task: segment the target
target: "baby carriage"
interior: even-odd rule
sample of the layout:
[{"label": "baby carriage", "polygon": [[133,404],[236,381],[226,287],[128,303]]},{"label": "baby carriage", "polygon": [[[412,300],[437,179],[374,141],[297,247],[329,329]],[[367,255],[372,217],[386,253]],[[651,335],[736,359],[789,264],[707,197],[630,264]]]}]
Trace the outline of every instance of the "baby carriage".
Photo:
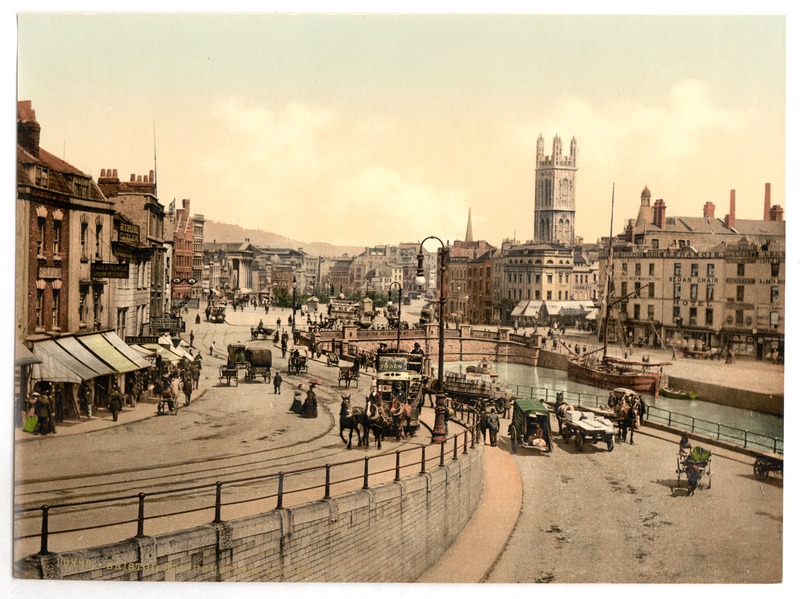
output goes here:
[{"label": "baby carriage", "polygon": [[681,480],[681,475],[685,474],[688,484],[688,489],[687,496],[693,495],[701,480],[703,475],[707,475],[708,479],[707,488],[711,489],[711,452],[699,446],[696,446],[687,452],[683,451],[678,455],[677,464],[678,486],[680,486]]}]

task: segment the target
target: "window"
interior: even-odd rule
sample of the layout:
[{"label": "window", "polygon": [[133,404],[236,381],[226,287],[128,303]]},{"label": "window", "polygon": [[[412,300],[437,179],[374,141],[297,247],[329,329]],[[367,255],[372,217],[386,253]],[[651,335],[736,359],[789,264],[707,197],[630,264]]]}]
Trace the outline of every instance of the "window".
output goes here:
[{"label": "window", "polygon": [[690,267],[691,276],[693,277],[697,277],[699,273],[699,265],[696,263],[692,263]]},{"label": "window", "polygon": [[714,286],[712,285],[707,285],[706,288],[706,301],[710,301],[709,302],[714,300]]},{"label": "window", "polygon": [[548,289],[546,299],[548,300],[552,300],[552,291],[549,291]]},{"label": "window", "polygon": [[634,307],[633,315],[633,319],[635,320],[639,320],[640,318],[640,305],[638,304],[634,304],[633,309]]},{"label": "window", "polygon": [[540,284],[541,282],[541,276],[540,274],[536,274],[535,277],[535,282],[536,284]]},{"label": "window", "polygon": [[80,322],[85,323],[87,319],[88,305],[88,285],[81,285],[79,293],[79,304],[78,308],[79,318]]},{"label": "window", "polygon": [[780,272],[780,264],[778,263],[773,263],[775,262],[771,263],[771,276],[774,277],[778,277]]},{"label": "window", "polygon": [[655,297],[655,284],[653,283],[649,283],[648,286],[648,298],[652,298],[651,299]]},{"label": "window", "polygon": [[772,286],[771,288],[770,299],[770,303],[778,303],[779,301],[779,287],[777,286]]},{"label": "window", "polygon": [[648,320],[652,321],[655,317],[655,306],[651,304],[648,304],[647,309],[647,314]]},{"label": "window", "polygon": [[59,328],[60,297],[60,290],[56,289],[52,289],[52,298],[51,309],[52,313],[51,326],[54,329]]},{"label": "window", "polygon": [[673,285],[673,298],[678,300],[681,296],[681,286],[678,282]]},{"label": "window", "polygon": [[737,265],[737,276],[741,277],[745,276],[745,264],[741,263],[740,263],[738,264]]},{"label": "window", "polygon": [[712,262],[711,264],[707,264],[707,277],[713,277],[714,275],[715,270],[715,266]]},{"label": "window", "polygon": [[655,274],[655,265],[654,263],[650,263],[648,266],[648,272],[649,276],[654,276]]},{"label": "window", "polygon": [[34,174],[35,184],[36,186],[45,188],[48,187],[48,170],[45,168],[40,166],[36,166]]},{"label": "window", "polygon": [[674,263],[674,276],[679,277],[681,274],[681,264],[679,263]]},{"label": "window", "polygon": [[88,259],[88,223],[82,222],[81,225],[80,233],[81,255],[81,259],[84,260]]},{"label": "window", "polygon": [[60,220],[54,220],[53,225],[53,245],[52,249],[54,257],[60,255],[61,235],[61,224],[62,224]]},{"label": "window", "polygon": [[744,293],[745,287],[742,285],[738,285],[736,288],[736,301],[739,302],[743,302],[744,298],[745,292]]},{"label": "window", "polygon": [[641,276],[641,263],[636,262],[634,266],[634,272],[635,276]]},{"label": "window", "polygon": [[541,298],[541,293],[539,289],[535,290],[535,298],[536,300],[540,300]]},{"label": "window", "polygon": [[622,262],[621,264],[622,272],[623,274],[627,274],[628,270],[628,266],[627,262]]},{"label": "window", "polygon": [[96,224],[95,249],[95,260],[102,260],[102,243],[103,227],[101,223]]},{"label": "window", "polygon": [[93,309],[94,319],[97,323],[101,321],[102,311],[102,287],[97,286],[99,287],[95,287],[93,297]]},{"label": "window", "polygon": [[43,302],[44,296],[44,289],[37,289],[36,294],[36,327],[40,329],[44,328]]},{"label": "window", "polygon": [[127,315],[127,308],[118,308],[117,313],[117,324],[116,331],[118,336],[124,339],[126,335]]},{"label": "window", "polygon": [[641,295],[641,283],[637,282],[635,284],[635,295],[636,297],[640,297]]},{"label": "window", "polygon": [[[551,274],[547,274],[547,282],[548,284],[552,284],[553,282],[553,275]],[[550,298],[548,297],[548,299],[552,299]]]},{"label": "window", "polygon": [[654,249],[659,249],[659,240],[657,239],[652,239],[651,243],[651,247]]},{"label": "window", "polygon": [[37,231],[36,244],[37,256],[44,256],[45,231],[45,218],[41,217],[37,217]]},{"label": "window", "polygon": [[713,308],[706,308],[705,313],[705,324],[708,326],[713,326]]},{"label": "window", "polygon": [[673,320],[679,327],[681,323],[681,317],[680,306],[675,305],[677,306],[673,306]]},{"label": "window", "polygon": [[773,311],[774,312],[770,312],[770,329],[776,330],[779,326],[779,312]]},{"label": "window", "polygon": [[690,326],[696,326],[697,324],[697,308],[695,307],[690,307],[689,312],[689,322]]},{"label": "window", "polygon": [[627,296],[627,282],[622,282],[621,285],[621,293],[620,297],[623,297]]},{"label": "window", "polygon": [[690,299],[695,300],[697,299],[698,295],[698,285],[696,284],[691,284],[690,287]]}]

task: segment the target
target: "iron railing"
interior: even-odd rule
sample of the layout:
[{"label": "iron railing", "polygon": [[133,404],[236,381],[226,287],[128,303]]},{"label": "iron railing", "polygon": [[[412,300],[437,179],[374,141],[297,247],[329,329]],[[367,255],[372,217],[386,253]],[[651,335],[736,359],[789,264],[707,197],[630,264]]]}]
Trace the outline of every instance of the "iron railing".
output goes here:
[{"label": "iron railing", "polygon": [[[718,440],[728,442],[746,448],[783,454],[783,437],[768,435],[730,426],[720,423],[706,420],[662,408],[657,406],[649,405],[647,409],[647,420],[667,425],[687,432],[701,434]],[[555,402],[557,393],[562,393],[565,401],[578,405],[602,408],[607,408],[608,396],[585,392],[577,392],[561,389],[528,387],[517,385],[514,392],[518,396]]]},{"label": "iron railing", "polygon": [[[39,532],[14,536],[14,542],[40,537],[40,555],[49,554],[49,540],[51,536],[136,524],[136,538],[145,537],[145,523],[150,520],[179,517],[192,513],[214,510],[214,524],[223,521],[223,507],[259,502],[273,502],[274,509],[284,509],[284,498],[290,495],[313,492],[320,493],[318,499],[329,499],[336,495],[335,488],[341,488],[341,493],[352,492],[354,481],[362,481],[361,489],[369,489],[376,477],[380,482],[399,481],[402,477],[427,473],[433,462],[443,467],[448,459],[457,460],[459,454],[465,454],[483,438],[478,431],[480,416],[475,409],[464,404],[454,404],[455,416],[449,420],[462,426],[464,430],[449,437],[439,445],[423,444],[387,453],[329,464],[267,474],[148,492],[136,492],[100,499],[15,508],[15,519],[34,512],[41,512],[41,524]],[[51,530],[51,520],[55,511],[72,514],[76,508],[104,506],[125,507],[136,506],[136,516],[91,525]],[[159,504],[166,496],[194,498],[213,494],[213,503],[204,503],[199,506],[155,514],[148,514],[148,505]],[[224,490],[244,486],[255,487],[256,483],[268,483],[270,491],[242,499],[224,501]],[[310,476],[315,481],[290,488],[291,479]],[[403,462],[401,455],[420,453],[419,459]],[[354,476],[352,466],[363,462],[363,470]]]}]

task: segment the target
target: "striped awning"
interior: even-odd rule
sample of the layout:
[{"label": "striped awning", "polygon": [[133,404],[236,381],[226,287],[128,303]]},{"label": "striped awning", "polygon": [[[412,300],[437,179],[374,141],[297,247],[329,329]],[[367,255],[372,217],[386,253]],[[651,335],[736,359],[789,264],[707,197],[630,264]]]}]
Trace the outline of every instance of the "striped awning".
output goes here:
[{"label": "striped awning", "polygon": [[133,348],[127,344],[114,332],[107,332],[102,335],[112,346],[140,369],[147,368],[151,365],[137,352]]}]

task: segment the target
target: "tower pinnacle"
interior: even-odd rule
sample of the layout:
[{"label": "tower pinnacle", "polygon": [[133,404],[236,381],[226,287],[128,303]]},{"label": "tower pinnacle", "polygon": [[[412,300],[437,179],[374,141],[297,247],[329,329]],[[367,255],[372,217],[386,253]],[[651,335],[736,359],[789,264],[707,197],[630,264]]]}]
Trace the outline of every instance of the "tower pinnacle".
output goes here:
[{"label": "tower pinnacle", "polygon": [[466,233],[465,238],[465,242],[473,242],[473,235],[471,219],[471,207],[468,213],[468,220]]}]

